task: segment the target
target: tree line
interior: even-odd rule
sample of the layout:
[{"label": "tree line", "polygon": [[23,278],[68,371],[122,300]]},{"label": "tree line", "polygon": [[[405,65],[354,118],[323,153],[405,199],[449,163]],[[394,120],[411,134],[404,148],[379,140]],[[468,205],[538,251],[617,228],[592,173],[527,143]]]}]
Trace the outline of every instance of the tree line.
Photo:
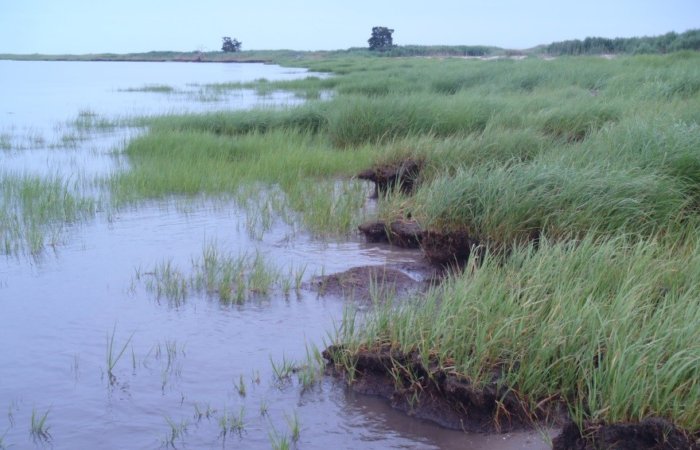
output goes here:
[{"label": "tree line", "polygon": [[650,37],[616,38],[588,37],[583,40],[569,40],[551,43],[545,47],[545,52],[552,55],[575,55],[598,54],[617,54],[621,53],[628,54],[661,53],[665,53],[682,50],[700,50],[700,29],[693,29],[679,34],[674,32],[670,32],[663,35]]}]

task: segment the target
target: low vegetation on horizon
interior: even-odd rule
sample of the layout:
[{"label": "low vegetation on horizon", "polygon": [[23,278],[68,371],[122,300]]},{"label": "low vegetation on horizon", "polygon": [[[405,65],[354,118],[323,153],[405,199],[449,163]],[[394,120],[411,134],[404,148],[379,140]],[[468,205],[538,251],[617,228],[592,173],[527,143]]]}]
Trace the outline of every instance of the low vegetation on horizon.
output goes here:
[{"label": "low vegetation on horizon", "polygon": [[318,51],[274,50],[241,50],[242,42],[223,36],[221,51],[155,51],[123,54],[109,53],[76,55],[70,54],[57,55],[35,54],[0,54],[0,60],[78,60],[101,61],[172,61],[195,62],[264,62],[291,65],[304,65],[303,61],[343,55],[371,55],[387,57],[429,56],[473,57],[520,56],[564,56],[618,54],[662,54],[685,50],[700,51],[700,29],[691,29],[682,33],[670,32],[660,36],[623,38],[589,37],[582,40],[577,39],[553,42],[528,49],[509,49],[485,45],[395,45],[392,38],[393,29],[381,26],[373,28],[368,47],[355,47],[344,50]]}]

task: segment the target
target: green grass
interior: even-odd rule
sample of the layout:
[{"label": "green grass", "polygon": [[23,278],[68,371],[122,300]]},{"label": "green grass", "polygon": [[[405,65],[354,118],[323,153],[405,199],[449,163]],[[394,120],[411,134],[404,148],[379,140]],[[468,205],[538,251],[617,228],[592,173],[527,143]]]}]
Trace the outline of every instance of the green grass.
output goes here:
[{"label": "green grass", "polygon": [[[205,194],[216,197],[231,197],[241,199],[240,203],[258,213],[262,204],[248,200],[256,192],[263,196],[262,203],[278,215],[297,218],[303,225],[317,232],[347,233],[352,228],[364,202],[365,194],[361,184],[349,180],[350,176],[369,164],[370,157],[369,148],[364,152],[339,152],[329,147],[325,140],[305,132],[280,130],[265,134],[255,133],[238,136],[234,138],[205,130],[183,130],[176,118],[171,125],[156,125],[151,134],[131,140],[125,151],[132,165],[130,170],[117,174],[109,181],[115,202],[121,204],[147,198],[160,198],[175,194],[186,196]],[[281,189],[282,195],[275,195],[275,188]],[[337,184],[335,178],[346,178]]]},{"label": "green grass", "polygon": [[168,431],[162,441],[161,445],[166,448],[176,448],[176,441],[179,440],[184,442],[184,438],[187,433],[187,430],[189,425],[188,421],[184,419],[179,423],[175,422],[169,417],[165,415],[165,420],[168,426]]},{"label": "green grass", "polygon": [[110,385],[116,384],[116,376],[114,373],[114,369],[123,356],[133,336],[133,332],[120,348],[115,347],[116,324],[111,334],[107,336],[106,363],[106,369]]},{"label": "green grass", "polygon": [[[694,433],[700,420],[700,395],[698,387],[700,310],[696,285],[700,264],[698,209],[700,205],[700,54],[691,52],[624,57],[608,60],[595,57],[483,61],[454,58],[410,58],[378,56],[359,51],[311,54],[267,53],[271,57],[333,75],[288,81],[204,86],[201,95],[219,96],[229,90],[254,89],[262,94],[285,89],[309,100],[303,106],[146,118],[131,122],[148,127],[148,132],[128,142],[122,151],[129,164],[104,182],[116,206],[175,196],[234,199],[247,213],[247,228],[257,237],[280,219],[316,234],[348,234],[362,219],[367,187],[351,177],[366,167],[413,158],[424,163],[414,196],[391,193],[377,200],[377,219],[412,218],[427,230],[465,231],[485,245],[490,255],[481,266],[473,264],[425,297],[394,308],[377,308],[362,325],[347,319],[339,340],[350,348],[345,360],[352,362],[352,350],[385,344],[435,357],[443,367],[483,384],[497,368],[503,381],[532,407],[546,398],[565,401],[574,420],[635,421],[659,415]],[[5,254],[41,250],[47,232],[90,216],[96,208],[65,180],[40,180],[3,173],[0,221]],[[151,271],[150,289],[163,297],[183,299],[193,291],[231,304],[276,290],[288,293],[299,278],[290,273],[287,280],[257,255],[235,257],[209,247],[186,273],[167,262]],[[290,379],[295,365],[284,361],[272,368],[280,379]],[[86,111],[81,128],[107,127]],[[150,58],[173,58],[172,54],[153,54]],[[288,437],[272,445],[290,446]],[[221,430],[233,430],[227,418]],[[306,386],[303,370],[298,381]]]},{"label": "green grass", "polygon": [[121,90],[127,92],[142,92],[165,93],[172,93],[176,91],[172,86],[159,84],[151,84],[145,85],[140,87],[128,88]]},{"label": "green grass", "polygon": [[235,255],[222,251],[216,243],[212,242],[204,246],[201,255],[192,259],[190,270],[186,271],[177,267],[171,260],[156,264],[152,270],[136,270],[134,283],[143,283],[147,291],[155,295],[157,299],[165,298],[174,307],[182,306],[193,293],[200,294],[216,299],[225,305],[240,304],[254,298],[267,297],[274,292],[282,292],[287,295],[292,285],[299,291],[305,268],[289,268],[288,273],[284,274],[261,253]]},{"label": "green grass", "polygon": [[55,247],[63,239],[65,227],[76,224],[93,217],[96,212],[99,202],[81,192],[81,187],[79,182],[56,175],[43,177],[0,171],[0,254],[13,255],[24,253],[38,255],[48,246]]},{"label": "green grass", "polygon": [[241,406],[237,415],[229,412],[225,407],[219,421],[220,435],[224,441],[229,434],[236,433],[240,438],[245,430],[246,423],[245,422],[245,408]]},{"label": "green grass", "polygon": [[478,386],[490,382],[494,370],[502,376],[501,382],[512,389],[535,410],[537,403],[545,399],[563,400],[576,420],[637,421],[649,416],[667,417],[688,430],[696,430],[700,419],[700,390],[697,383],[700,376],[700,310],[697,305],[698,289],[695,281],[700,271],[700,254],[697,248],[670,249],[654,239],[642,240],[619,237],[605,240],[587,239],[563,243],[542,240],[538,250],[531,246],[516,249],[505,262],[496,258],[486,258],[482,265],[455,276],[423,298],[392,308],[379,309],[361,326],[352,320],[344,325],[340,341],[351,346],[351,350],[387,344],[404,351],[417,351],[425,357],[436,354],[441,368],[462,374]]},{"label": "green grass", "polygon": [[527,164],[501,168],[460,169],[454,176],[441,178],[422,188],[408,204],[416,218],[428,228],[442,230],[463,230],[484,243],[509,245],[514,242],[525,243],[534,235],[545,234],[551,238],[564,239],[583,236],[590,233],[597,235],[614,235],[620,233],[632,233],[647,236],[659,231],[673,231],[683,220],[687,199],[672,179],[636,170],[610,170],[603,172],[594,168],[573,168],[560,165]]},{"label": "green grass", "polygon": [[32,409],[31,421],[30,426],[30,434],[32,438],[35,442],[40,441],[47,442],[52,440],[52,436],[50,432],[50,427],[47,423],[48,416],[50,412],[49,408],[44,414],[39,414],[36,409]]}]

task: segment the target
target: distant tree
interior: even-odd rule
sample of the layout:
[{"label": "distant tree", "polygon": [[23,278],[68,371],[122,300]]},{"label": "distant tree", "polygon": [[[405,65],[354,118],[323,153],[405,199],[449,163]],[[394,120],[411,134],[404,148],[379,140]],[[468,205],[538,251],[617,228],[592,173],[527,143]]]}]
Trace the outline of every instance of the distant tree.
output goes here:
[{"label": "distant tree", "polygon": [[223,37],[222,40],[223,41],[222,46],[222,52],[237,52],[241,50],[242,43],[236,39],[232,39],[229,37]]},{"label": "distant tree", "polygon": [[381,51],[388,50],[394,47],[393,43],[392,34],[395,31],[386,27],[381,27],[377,26],[372,28],[372,35],[368,41],[370,50],[377,50]]}]

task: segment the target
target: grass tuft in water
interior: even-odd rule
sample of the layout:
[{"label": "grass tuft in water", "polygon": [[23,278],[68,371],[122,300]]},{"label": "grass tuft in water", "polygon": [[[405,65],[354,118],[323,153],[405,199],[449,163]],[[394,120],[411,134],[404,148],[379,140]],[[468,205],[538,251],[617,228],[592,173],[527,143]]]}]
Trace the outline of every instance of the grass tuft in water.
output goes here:
[{"label": "grass tuft in water", "polygon": [[240,438],[245,430],[245,407],[241,406],[237,414],[232,414],[225,408],[219,420],[220,436],[224,441],[229,433],[236,433]]},{"label": "grass tuft in water", "polygon": [[301,424],[296,410],[291,416],[285,415],[285,420],[286,420],[290,430],[292,443],[296,444],[299,441],[301,429]]},{"label": "grass tuft in water", "polygon": [[30,427],[30,434],[32,438],[36,443],[37,441],[46,442],[50,441],[52,437],[49,431],[50,427],[47,423],[48,416],[50,412],[49,408],[45,413],[41,415],[34,408],[32,411]]},{"label": "grass tuft in water", "polygon": [[184,443],[185,436],[189,425],[188,421],[184,419],[178,423],[174,421],[169,417],[165,415],[165,420],[168,426],[168,431],[162,441],[162,446],[168,448],[176,448],[176,441],[180,440]]},{"label": "grass tuft in water", "polygon": [[217,410],[212,408],[209,403],[200,406],[200,404],[195,402],[194,407],[194,418],[196,422],[200,422],[204,418],[209,420],[216,414]]},{"label": "grass tuft in water", "polygon": [[0,254],[15,255],[25,252],[37,256],[48,246],[56,247],[60,242],[67,226],[94,217],[98,206],[97,201],[81,193],[79,183],[64,178],[58,175],[43,177],[28,175],[18,175],[10,172],[0,171]]},{"label": "grass tuft in water", "polygon": [[133,332],[119,350],[115,348],[116,324],[113,328],[111,335],[107,335],[107,340],[106,363],[108,377],[110,385],[116,384],[116,377],[114,373],[114,369],[119,361],[121,359],[133,337],[134,333]]}]

